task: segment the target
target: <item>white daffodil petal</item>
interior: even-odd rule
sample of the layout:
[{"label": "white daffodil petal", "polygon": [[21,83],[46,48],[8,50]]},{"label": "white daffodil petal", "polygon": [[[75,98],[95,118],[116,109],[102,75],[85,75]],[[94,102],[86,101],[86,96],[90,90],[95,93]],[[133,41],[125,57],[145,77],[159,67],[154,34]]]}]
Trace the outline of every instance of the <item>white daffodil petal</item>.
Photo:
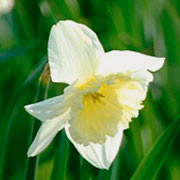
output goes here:
[{"label": "white daffodil petal", "polygon": [[64,100],[64,95],[62,95],[60,96],[54,97],[47,100],[45,100],[41,102],[25,106],[25,110],[30,114],[38,119],[42,121],[45,121],[50,120],[60,115],[66,111],[68,107]]},{"label": "white daffodil petal", "polygon": [[85,159],[90,163],[96,167],[102,169],[109,169],[110,166],[112,162],[116,156],[118,152],[122,139],[122,137],[123,129],[120,129],[116,135],[115,137],[111,137],[107,136],[107,139],[105,143],[104,144],[100,144],[90,143],[89,145],[85,146],[81,144],[75,142],[72,138],[69,132],[69,128],[67,124],[65,127],[66,133],[70,141],[71,141],[78,151],[82,156]]},{"label": "white daffodil petal", "polygon": [[149,83],[153,81],[153,77],[152,73],[146,70],[140,70],[142,71],[137,71],[133,73],[130,75],[131,79],[139,82],[142,86],[145,91],[147,91],[147,90]]},{"label": "white daffodil petal", "polygon": [[104,52],[103,48],[96,35],[93,31],[84,25],[68,20],[64,21],[61,21],[52,27],[49,39],[48,48],[48,52],[49,62],[51,73],[51,77],[54,82],[65,82],[70,84],[77,80],[81,82],[88,81],[95,72],[98,66],[98,60],[100,55]]},{"label": "white daffodil petal", "polygon": [[98,70],[98,74],[103,75],[108,75],[113,73],[113,74],[129,72],[135,72],[141,70],[149,70],[153,72],[158,70],[162,67],[164,62],[164,58],[155,57],[151,56],[136,52],[130,51],[121,51],[115,50],[105,53],[100,59],[100,65]]},{"label": "white daffodil petal", "polygon": [[63,128],[64,128],[64,126],[69,119],[69,111],[68,111],[61,115],[62,116],[57,117],[50,121],[43,122],[35,138],[28,151],[28,156],[35,156],[41,152],[47,147],[58,132],[59,131]]}]

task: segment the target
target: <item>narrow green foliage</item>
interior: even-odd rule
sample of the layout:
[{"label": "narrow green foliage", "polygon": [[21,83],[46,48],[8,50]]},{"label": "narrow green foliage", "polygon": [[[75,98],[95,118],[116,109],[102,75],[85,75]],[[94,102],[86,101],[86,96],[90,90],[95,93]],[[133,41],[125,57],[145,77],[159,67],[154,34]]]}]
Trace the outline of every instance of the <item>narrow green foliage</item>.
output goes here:
[{"label": "narrow green foliage", "polygon": [[[11,103],[9,103],[9,110],[7,114],[9,115],[7,122],[7,128],[5,132],[5,134],[3,140],[3,146],[4,147],[0,148],[0,155],[1,153],[0,160],[0,179],[3,178],[3,173],[5,162],[7,157],[6,156],[10,135],[10,131],[12,127],[12,122],[14,117],[13,116],[16,110],[16,106],[17,104],[23,96],[22,96],[25,92],[24,90],[30,86],[32,84],[33,80],[35,80],[42,70],[46,62],[46,60],[44,57],[41,62],[34,68],[30,74],[26,79],[22,85],[17,91],[13,97],[11,101]],[[36,98],[36,100],[41,99],[37,97],[40,95],[38,94],[40,90],[40,81],[39,83]],[[35,120],[34,123],[36,122]]]},{"label": "narrow green foliage", "polygon": [[156,176],[163,164],[175,140],[175,139],[180,132],[180,118],[179,118],[175,120],[165,129],[165,130],[162,134],[156,141],[150,151],[149,151],[141,162],[131,179],[132,180],[151,180]]},{"label": "narrow green foliage", "polygon": [[[1,74],[0,79],[0,151],[0,180],[34,180],[79,180],[129,180],[131,176],[133,180],[144,180],[148,179],[167,180],[180,180],[180,147],[179,143],[174,143],[174,139],[179,130],[178,120],[174,121],[167,129],[155,145],[152,147],[157,138],[161,133],[179,113],[180,105],[180,81],[179,77],[180,67],[180,0],[165,1],[161,0],[142,0],[138,1],[134,0],[100,0],[96,1],[88,0],[39,0],[35,1],[29,0],[15,0],[15,5],[13,11],[0,16],[0,70]],[[35,98],[37,87],[37,80],[47,60],[47,51],[49,34],[52,27],[58,20],[70,19],[85,24],[97,33],[98,37],[104,48],[105,52],[115,49],[122,50],[133,50],[152,55],[166,57],[165,65],[159,72],[155,73],[154,81],[150,84],[147,97],[144,103],[144,109],[141,110],[139,117],[134,119],[130,124],[130,128],[124,132],[123,141],[116,159],[108,171],[97,169],[84,160],[67,138],[64,132],[60,132],[48,147],[36,158],[27,158],[27,151],[37,131],[40,124],[39,120],[32,119],[30,115],[26,113],[23,106],[32,103]],[[56,83],[50,83],[50,87],[48,91],[48,98],[61,95],[64,88],[68,85]],[[43,100],[47,93],[44,87],[39,86],[37,102]],[[146,155],[147,151],[151,148],[151,151]],[[173,143],[172,151],[169,152]],[[146,158],[142,161],[144,154]]]},{"label": "narrow green foliage", "polygon": [[62,132],[61,134],[61,138],[60,136],[57,137],[58,142],[56,147],[54,161],[54,166],[51,178],[53,180],[53,179],[57,179],[66,180],[68,163],[69,149],[69,142],[67,138],[66,137],[65,132]]},{"label": "narrow green foliage", "polygon": [[[34,180],[36,175],[36,170],[37,158],[38,160],[37,156],[35,157],[30,157],[27,162],[27,169],[25,175],[25,179],[28,180]],[[47,90],[49,86],[49,82],[46,84],[44,84],[42,76],[43,76],[43,72],[41,76],[41,78],[40,76],[37,92],[36,101],[40,101],[44,99],[46,99],[47,95]],[[34,120],[31,134],[30,139],[31,143],[35,137],[38,130],[40,126],[40,124],[39,120],[38,120],[34,118],[33,120]]]}]

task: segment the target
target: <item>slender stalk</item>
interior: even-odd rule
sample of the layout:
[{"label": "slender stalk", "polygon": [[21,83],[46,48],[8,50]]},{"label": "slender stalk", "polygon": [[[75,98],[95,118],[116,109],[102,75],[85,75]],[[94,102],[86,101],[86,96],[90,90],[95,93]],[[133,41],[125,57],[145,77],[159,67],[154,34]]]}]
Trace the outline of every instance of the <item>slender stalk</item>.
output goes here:
[{"label": "slender stalk", "polygon": [[[43,100],[47,98],[47,94],[49,85],[49,67],[47,64],[39,80],[37,92],[36,99],[36,101],[40,101]],[[38,158],[36,155],[35,157],[31,157],[28,159],[26,171],[25,175],[25,179],[28,180],[34,180],[36,175],[36,170]],[[34,117],[32,130],[31,132],[30,141],[32,142],[40,126],[40,122],[36,119]]]}]

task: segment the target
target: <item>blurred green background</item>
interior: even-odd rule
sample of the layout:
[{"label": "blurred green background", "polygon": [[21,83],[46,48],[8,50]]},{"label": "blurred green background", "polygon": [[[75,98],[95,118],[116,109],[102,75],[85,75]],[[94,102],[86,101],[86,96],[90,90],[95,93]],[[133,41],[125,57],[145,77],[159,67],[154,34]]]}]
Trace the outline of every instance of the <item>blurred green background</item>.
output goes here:
[{"label": "blurred green background", "polygon": [[[69,141],[63,131],[59,133],[48,148],[38,156],[36,163],[35,179],[40,180],[114,180],[118,179],[123,180],[129,180],[132,176],[144,156],[150,149],[157,138],[168,126],[176,117],[180,112],[180,0],[71,0],[16,0],[15,5],[12,11],[8,13],[0,15],[0,97],[0,180],[33,180],[33,174],[27,175],[27,164],[31,163],[37,159],[28,160],[26,153],[31,142],[32,128],[35,120],[38,127],[40,123],[24,111],[24,105],[43,99],[44,93],[42,88],[37,98],[38,83],[38,79],[47,61],[47,43],[51,26],[59,20],[66,19],[71,19],[87,25],[96,32],[106,52],[108,50],[117,49],[121,50],[125,49],[139,51],[151,55],[166,57],[165,66],[158,72],[154,74],[155,78],[154,82],[150,84],[147,98],[144,103],[145,107],[141,112],[139,117],[132,122],[129,129],[125,131],[123,141],[117,156],[109,171],[96,169],[80,157],[76,150]],[[157,175],[154,179],[161,180],[180,180],[180,136],[177,136],[175,142],[165,161]],[[48,97],[56,96],[62,93],[65,85],[50,83]]]}]

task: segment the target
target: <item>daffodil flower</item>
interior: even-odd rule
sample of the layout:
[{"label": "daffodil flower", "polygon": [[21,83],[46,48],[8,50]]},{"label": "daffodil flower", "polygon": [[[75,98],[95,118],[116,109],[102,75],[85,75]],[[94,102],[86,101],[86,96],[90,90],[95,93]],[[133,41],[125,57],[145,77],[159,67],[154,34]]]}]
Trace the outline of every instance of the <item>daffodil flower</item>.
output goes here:
[{"label": "daffodil flower", "polygon": [[26,111],[43,122],[28,152],[28,156],[34,156],[38,154],[47,147],[58,132],[64,128],[67,136],[74,146],[85,159],[97,168],[105,169],[109,168],[117,153],[122,139],[123,130],[127,128],[131,119],[138,116],[138,111],[143,108],[142,101],[145,99],[148,85],[153,79],[152,72],[156,71],[161,68],[164,62],[164,58],[158,58],[131,51],[121,51],[117,50],[108,52],[105,52],[95,33],[90,29],[84,25],[69,20],[61,21],[52,27],[50,34],[48,46],[48,56],[52,81],[59,83],[64,82],[70,85],[64,90],[64,94],[41,102],[25,106]]}]

